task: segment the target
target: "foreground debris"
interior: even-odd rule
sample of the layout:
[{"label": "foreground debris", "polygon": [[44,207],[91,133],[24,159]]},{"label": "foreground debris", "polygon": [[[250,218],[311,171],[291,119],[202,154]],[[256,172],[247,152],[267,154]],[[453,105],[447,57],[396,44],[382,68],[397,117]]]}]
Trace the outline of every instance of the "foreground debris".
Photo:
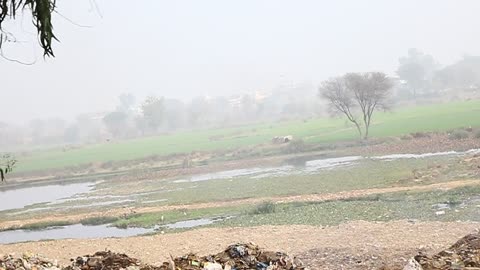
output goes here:
[{"label": "foreground debris", "polygon": [[56,261],[53,261],[37,256],[26,254],[21,258],[15,258],[11,255],[0,257],[0,270],[12,270],[16,269],[21,270],[118,270],[122,269],[133,270],[246,270],[250,269],[257,270],[307,270],[303,263],[296,257],[290,257],[286,254],[281,252],[264,251],[251,242],[250,244],[235,244],[230,246],[224,251],[215,255],[210,255],[201,257],[194,254],[190,254],[176,258],[172,258],[169,262],[165,262],[160,266],[155,266],[141,263],[138,259],[131,258],[125,254],[110,252],[112,251],[101,251],[91,255],[87,255],[72,259],[72,265],[61,268]]},{"label": "foreground debris", "polygon": [[[414,257],[415,261],[422,267],[416,269],[431,270],[462,269],[480,269],[480,233],[473,233],[475,234],[470,234],[462,238],[449,248],[431,257],[424,254],[420,254]],[[410,269],[406,267],[405,269]]]},{"label": "foreground debris", "polygon": [[131,258],[124,254],[109,252],[111,251],[103,251],[101,252],[97,252],[93,255],[88,255],[72,259],[72,265],[67,267],[63,268],[63,270],[107,270],[130,269],[140,269],[140,263],[138,259]]},{"label": "foreground debris", "polygon": [[246,269],[269,270],[302,270],[307,269],[301,261],[295,257],[290,257],[286,254],[281,252],[263,251],[256,245],[252,243],[248,244],[237,244],[229,246],[224,252],[214,255],[199,257],[193,254],[173,259],[173,261],[163,265],[169,270],[173,263],[176,269],[193,270],[201,269],[216,270],[235,270],[233,269],[242,270]]},{"label": "foreground debris", "polygon": [[0,270],[12,270],[16,269],[23,270],[60,270],[61,268],[56,260],[50,260],[37,255],[34,255],[29,253],[25,253],[21,258],[15,258],[12,255],[0,256]]}]

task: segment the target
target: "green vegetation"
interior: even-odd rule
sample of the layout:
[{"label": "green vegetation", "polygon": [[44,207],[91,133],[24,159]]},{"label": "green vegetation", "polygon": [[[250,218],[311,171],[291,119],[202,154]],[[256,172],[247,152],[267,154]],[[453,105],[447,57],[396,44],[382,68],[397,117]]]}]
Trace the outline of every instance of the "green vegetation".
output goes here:
[{"label": "green vegetation", "polygon": [[240,215],[248,209],[248,206],[237,206],[239,207],[209,208],[190,210],[181,210],[139,214],[135,214],[126,218],[121,219],[113,223],[112,225],[119,228],[138,227],[144,227],[148,228],[157,225],[164,225],[182,221],[203,218],[207,218],[225,216],[233,216]]},{"label": "green vegetation", "polygon": [[[292,135],[298,139],[302,139],[306,144],[321,143],[329,143],[338,141],[353,140],[357,139],[356,129],[341,119],[320,118],[307,121],[297,121],[274,123],[268,124],[264,123],[234,128],[192,131],[154,137],[142,138],[125,141],[92,145],[66,151],[59,149],[36,151],[21,157],[21,161],[18,165],[17,170],[19,172],[76,166],[96,162],[102,162],[138,159],[156,155],[166,155],[174,153],[187,153],[193,151],[204,151],[234,149],[240,147],[269,143],[274,136],[285,135]],[[398,136],[414,132],[443,131],[469,126],[480,127],[480,118],[478,114],[480,110],[480,101],[467,101],[399,109],[393,112],[376,114],[370,133],[370,137],[379,137]]]},{"label": "green vegetation", "polygon": [[29,224],[18,228],[12,228],[14,229],[33,230],[40,230],[53,227],[59,227],[71,225],[74,223],[67,221],[51,221],[49,222],[41,222]]},{"label": "green vegetation", "polygon": [[[96,199],[69,200],[52,206],[38,204],[27,207],[25,213],[17,215],[0,214],[0,218],[4,220],[19,219],[33,219],[54,213],[57,217],[66,214],[81,214],[125,207],[145,207],[167,205],[178,205],[235,200],[250,198],[264,198],[308,194],[321,194],[343,192],[353,190],[399,186],[416,186],[462,179],[476,179],[480,175],[469,169],[468,165],[455,157],[443,157],[439,156],[420,159],[402,159],[390,161],[374,160],[365,159],[351,165],[332,169],[301,173],[302,166],[295,169],[292,174],[267,175],[263,178],[242,176],[229,179],[214,179],[206,181],[195,182],[168,180],[152,180],[120,181],[116,179],[107,179],[103,182],[98,183],[93,191],[84,196]],[[162,215],[147,217],[133,214],[129,216],[127,220],[113,217],[101,217],[82,220],[81,224],[90,225],[106,224],[114,222],[119,227],[141,224],[157,224]],[[183,216],[183,212],[179,211],[169,216],[164,216],[165,222],[171,223]],[[202,214],[194,215],[192,211],[187,211],[188,218],[202,217]],[[229,211],[223,212],[208,213],[214,216],[218,215],[222,216]],[[253,213],[257,206],[253,206],[246,212]],[[422,177],[420,182],[414,176]],[[266,212],[262,210],[257,212]]]},{"label": "green vegetation", "polygon": [[96,217],[86,218],[80,221],[80,224],[85,225],[89,225],[93,226],[98,225],[109,224],[117,221],[121,218],[116,217],[106,216],[99,216],[101,217]]},{"label": "green vegetation", "polygon": [[10,30],[11,24],[9,24],[6,28],[4,23],[6,19],[16,19],[18,15],[21,21],[24,16],[31,16],[33,25],[37,31],[37,35],[40,45],[43,50],[45,56],[53,57],[54,55],[52,47],[52,41],[57,39],[53,32],[53,27],[51,19],[52,15],[56,10],[56,2],[53,0],[22,0],[18,1],[12,0],[0,0],[0,49],[4,43],[12,42],[16,42],[15,36],[11,33],[15,31]]},{"label": "green vegetation", "polygon": [[[212,218],[222,216],[233,217],[207,226],[212,227],[226,227],[272,225],[313,225],[317,226],[336,225],[348,221],[358,220],[371,221],[411,220],[428,221],[480,221],[480,208],[477,207],[477,203],[480,198],[480,186],[469,186],[446,191],[438,190],[427,192],[406,192],[388,193],[369,196],[312,203],[290,203],[274,204],[270,202],[265,202],[255,206],[243,205],[232,207],[198,209],[185,211],[172,211],[138,214],[117,221],[113,225],[121,228],[134,227],[152,227],[156,225],[163,225],[188,220],[203,218]],[[176,231],[164,229],[165,232]]]},{"label": "green vegetation", "polygon": [[[144,192],[147,193],[137,200],[141,205],[145,206],[142,202],[154,201],[156,205],[163,204],[169,204],[173,205],[217,201],[225,201],[249,198],[259,198],[273,196],[284,196],[306,194],[321,194],[360,189],[388,187],[396,184],[401,185],[408,185],[417,184],[412,182],[414,170],[424,171],[433,165],[440,165],[445,167],[436,178],[435,182],[447,181],[451,180],[453,167],[447,170],[445,165],[453,161],[447,157],[431,157],[433,158],[416,160],[410,159],[404,159],[386,162],[377,160],[362,160],[355,165],[344,167],[338,167],[333,170],[323,170],[316,172],[302,173],[298,170],[293,174],[273,176],[268,176],[261,178],[242,176],[230,179],[219,178],[206,181],[192,182],[177,182],[168,180],[124,182],[115,182],[107,181],[96,186],[97,190],[90,195],[101,197],[103,194],[118,195],[122,196],[134,192]],[[72,204],[66,203],[58,206],[66,208]],[[421,184],[431,184],[426,178]]]},{"label": "green vegetation", "polygon": [[[446,164],[453,160],[443,157],[426,159],[409,159],[386,162],[382,161],[366,160],[360,162],[356,165],[330,170],[323,170],[317,173],[279,176],[262,178],[242,177],[231,179],[220,179],[189,183],[171,183],[164,181],[143,185],[144,188],[154,189],[160,185],[173,191],[148,195],[147,200],[167,199],[166,204],[187,204],[214,201],[224,201],[248,198],[259,198],[273,196],[285,196],[307,194],[318,194],[333,193],[352,190],[389,187],[396,185],[403,186],[431,184],[433,179],[425,179],[420,183],[413,182],[413,171],[428,171],[429,166]],[[450,181],[459,177],[452,164],[450,168],[439,169],[441,173],[435,176],[434,182]],[[112,189],[119,188],[127,191],[131,185],[123,187],[112,187]]]},{"label": "green vegetation", "polygon": [[[454,179],[460,179],[459,175],[465,173],[465,169],[462,164],[444,156],[435,158],[398,160],[389,162],[365,160],[353,166],[331,170],[326,170],[313,174],[305,174],[260,178],[248,178],[244,177],[230,180],[222,179],[191,183],[177,183],[173,184],[164,181],[154,182],[149,186],[141,184],[150,190],[160,185],[167,187],[171,192],[151,194],[145,200],[153,200],[162,198],[167,199],[166,204],[189,204],[201,202],[220,201],[248,198],[255,198],[309,194],[317,194],[334,193],[353,190],[390,187],[395,185],[402,186],[422,185],[450,181]],[[421,182],[413,182],[414,171],[421,172],[428,176],[432,170],[428,168],[441,166],[434,178],[424,178]],[[129,187],[118,187],[113,188],[129,189]]]},{"label": "green vegetation", "polygon": [[266,214],[275,213],[276,211],[276,204],[272,202],[268,201],[266,201],[256,206],[252,212],[252,214]]},{"label": "green vegetation", "polygon": [[[302,202],[275,204],[267,201],[257,205],[242,205],[227,207],[208,208],[188,210],[180,210],[135,214],[123,218],[107,217],[90,218],[80,221],[85,225],[111,224],[119,228],[138,227],[150,228],[156,225],[160,226],[181,221],[204,218],[231,217],[205,226],[212,227],[234,227],[241,226],[246,227],[264,225],[309,225],[320,226],[337,225],[344,222],[357,220],[372,221],[410,220],[429,221],[480,221],[480,209],[477,204],[480,199],[480,186],[470,186],[449,190],[437,190],[426,192],[407,192],[387,193],[361,197],[310,203]],[[56,221],[31,224],[20,228],[28,230],[40,230],[50,227],[71,225],[73,223],[66,221]],[[161,228],[165,232],[172,232],[186,229],[173,229]]]},{"label": "green vegetation", "polygon": [[405,220],[404,219],[427,221],[480,221],[480,210],[477,206],[480,192],[480,186],[473,186],[454,189],[447,191],[413,192],[390,193],[365,197],[316,203],[298,203],[278,204],[276,212],[262,215],[253,215],[239,216],[213,225],[216,226],[255,226],[268,224],[277,225],[305,224],[310,225],[337,225],[346,221],[356,220],[375,221]]},{"label": "green vegetation", "polygon": [[[436,190],[428,192],[409,192],[387,193],[368,196],[311,203],[302,202],[290,203],[274,203],[267,198],[271,197],[291,195],[336,193],[344,191],[399,186],[414,186],[463,179],[478,179],[478,172],[474,171],[458,157],[430,157],[423,159],[402,159],[390,161],[374,160],[363,160],[354,165],[306,174],[259,178],[251,177],[241,177],[230,179],[219,179],[197,182],[177,182],[169,180],[141,180],[137,182],[108,180],[98,184],[95,191],[89,195],[99,199],[105,194],[112,196],[121,196],[127,194],[141,194],[129,206],[149,206],[151,201],[156,205],[168,204],[177,205],[205,202],[224,201],[246,198],[261,198],[264,202],[256,204],[245,204],[212,208],[186,209],[147,213],[134,213],[120,217],[105,216],[85,219],[79,222],[85,225],[111,224],[119,228],[160,226],[181,221],[205,218],[232,217],[209,226],[250,226],[268,224],[292,224],[333,225],[352,220],[383,221],[407,219],[450,221],[457,220],[480,220],[480,208],[476,207],[480,199],[480,186],[472,186],[450,190]],[[79,202],[66,202],[46,211],[59,216],[63,213],[81,213],[104,210],[105,206],[91,207],[91,201],[86,200],[84,208]],[[40,229],[48,227],[69,225],[70,222],[55,222],[30,224],[24,229]],[[41,211],[31,211],[23,217],[29,219],[46,214]],[[416,182],[413,175],[422,175],[421,182]],[[163,232],[177,231],[163,227]],[[7,221],[11,216],[2,215]],[[438,210],[446,213],[437,214]],[[75,206],[74,210],[67,206]]]}]

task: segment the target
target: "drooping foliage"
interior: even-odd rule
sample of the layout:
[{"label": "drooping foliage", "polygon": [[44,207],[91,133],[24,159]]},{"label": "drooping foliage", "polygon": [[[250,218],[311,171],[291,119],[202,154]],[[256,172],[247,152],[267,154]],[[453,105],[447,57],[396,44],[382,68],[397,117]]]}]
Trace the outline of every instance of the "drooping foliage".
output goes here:
[{"label": "drooping foliage", "polygon": [[0,49],[5,42],[15,42],[15,36],[4,27],[5,23],[8,19],[16,19],[20,13],[31,13],[32,22],[37,31],[39,42],[44,52],[44,56],[54,57],[52,46],[52,41],[57,40],[53,32],[52,15],[55,11],[56,5],[56,0],[0,0]]}]

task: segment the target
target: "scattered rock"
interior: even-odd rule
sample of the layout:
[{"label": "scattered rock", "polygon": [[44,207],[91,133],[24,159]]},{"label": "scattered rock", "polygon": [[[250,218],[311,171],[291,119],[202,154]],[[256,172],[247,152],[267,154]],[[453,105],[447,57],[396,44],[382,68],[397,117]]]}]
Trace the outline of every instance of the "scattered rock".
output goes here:
[{"label": "scattered rock", "polygon": [[409,260],[406,265],[403,269],[404,270],[423,270],[422,266],[413,258]]}]

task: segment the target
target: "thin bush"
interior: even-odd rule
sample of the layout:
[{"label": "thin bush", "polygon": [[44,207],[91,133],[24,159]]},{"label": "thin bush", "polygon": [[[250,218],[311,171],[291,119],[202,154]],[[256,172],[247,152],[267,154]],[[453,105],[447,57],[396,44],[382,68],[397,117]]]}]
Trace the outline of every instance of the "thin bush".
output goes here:
[{"label": "thin bush", "polygon": [[272,202],[268,201],[262,203],[257,205],[253,211],[251,213],[255,215],[262,214],[266,214],[275,213],[277,209],[276,204]]},{"label": "thin bush", "polygon": [[454,130],[449,136],[450,139],[453,140],[458,140],[467,139],[469,137],[469,133],[467,131],[463,130]]}]

